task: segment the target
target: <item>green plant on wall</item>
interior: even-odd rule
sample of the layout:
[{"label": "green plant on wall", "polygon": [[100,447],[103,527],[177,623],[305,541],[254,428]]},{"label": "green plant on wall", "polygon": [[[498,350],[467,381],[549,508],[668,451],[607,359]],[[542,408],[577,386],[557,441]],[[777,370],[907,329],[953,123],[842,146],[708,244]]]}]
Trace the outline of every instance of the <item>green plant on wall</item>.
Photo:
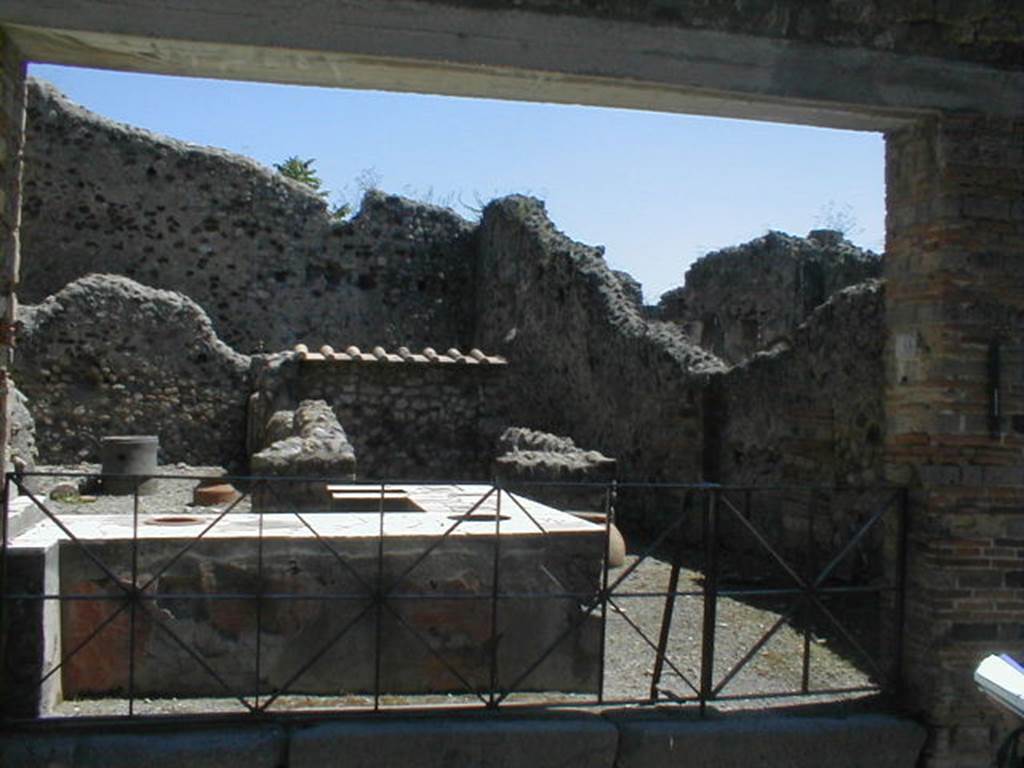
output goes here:
[{"label": "green plant on wall", "polygon": [[[329,190],[323,188],[321,178],[317,175],[314,165],[316,159],[312,158],[304,160],[297,156],[290,156],[280,163],[274,164],[274,168],[282,175],[307,186],[325,201],[329,195]],[[330,216],[335,219],[342,219],[348,216],[352,211],[351,206],[346,202],[342,201],[330,209]]]},{"label": "green plant on wall", "polygon": [[297,156],[290,156],[280,163],[275,164],[274,167],[281,175],[308,186],[320,196],[325,198],[328,194],[327,190],[322,189],[322,181],[316,173],[314,166],[315,158],[303,160]]},{"label": "green plant on wall", "polygon": [[316,159],[312,158],[304,160],[297,156],[290,156],[280,163],[275,163],[274,168],[282,175],[309,187],[322,197],[328,193],[322,189],[322,181],[316,173],[314,165]]}]

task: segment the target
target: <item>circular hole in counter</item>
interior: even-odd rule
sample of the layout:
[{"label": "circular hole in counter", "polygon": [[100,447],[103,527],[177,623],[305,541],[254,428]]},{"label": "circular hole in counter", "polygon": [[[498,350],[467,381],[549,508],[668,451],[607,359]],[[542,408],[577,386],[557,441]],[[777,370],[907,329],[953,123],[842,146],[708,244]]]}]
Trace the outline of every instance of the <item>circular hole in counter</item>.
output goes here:
[{"label": "circular hole in counter", "polygon": [[164,525],[188,525],[199,524],[204,522],[202,518],[196,516],[186,515],[159,515],[144,521],[145,524]]}]

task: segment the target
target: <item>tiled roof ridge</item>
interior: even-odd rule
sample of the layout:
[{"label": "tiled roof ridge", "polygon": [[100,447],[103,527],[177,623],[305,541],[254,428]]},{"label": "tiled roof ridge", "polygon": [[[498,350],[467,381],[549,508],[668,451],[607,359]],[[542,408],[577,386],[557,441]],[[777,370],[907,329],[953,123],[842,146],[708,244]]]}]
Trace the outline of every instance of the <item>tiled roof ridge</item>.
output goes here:
[{"label": "tiled roof ridge", "polygon": [[426,347],[419,353],[415,353],[405,346],[401,346],[393,353],[386,351],[383,347],[377,346],[367,353],[356,346],[349,346],[343,351],[335,351],[331,345],[323,345],[316,351],[310,351],[306,344],[296,344],[292,351],[304,362],[422,363],[427,364],[506,365],[508,360],[500,356],[490,356],[475,348],[465,353],[454,347],[440,354],[431,347]]}]

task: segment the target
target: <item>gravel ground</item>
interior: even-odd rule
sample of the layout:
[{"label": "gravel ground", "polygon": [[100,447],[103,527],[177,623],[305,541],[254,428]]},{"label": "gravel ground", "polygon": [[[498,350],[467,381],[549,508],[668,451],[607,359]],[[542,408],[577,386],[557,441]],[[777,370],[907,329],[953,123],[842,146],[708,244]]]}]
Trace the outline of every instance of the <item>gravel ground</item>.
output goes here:
[{"label": "gravel ground", "polygon": [[[716,708],[763,706],[779,694],[801,690],[805,634],[794,620],[780,620],[789,606],[781,598],[720,597],[717,605],[714,669],[715,684],[778,623],[778,630],[721,690],[721,695],[756,697],[733,704],[718,702]],[[615,589],[607,612],[604,696],[606,702],[642,700],[649,696],[665,600],[664,596],[639,596],[666,592],[671,570],[669,559],[657,552],[636,564],[642,546],[632,542],[625,566],[609,573],[610,584],[628,570],[629,574]],[[661,678],[662,702],[675,696],[691,700],[699,683],[704,600],[700,594],[703,577],[698,570],[683,567],[680,574],[678,591],[697,593],[678,597],[668,644],[667,661]],[[810,659],[808,683],[811,690],[829,690],[871,685],[866,665],[842,635],[822,620],[808,628],[806,646]],[[132,513],[133,497],[90,495],[87,482],[82,495],[62,500],[49,499],[46,495],[55,482],[78,478],[33,478],[38,497],[59,514]],[[140,497],[140,514],[189,514],[195,480],[161,480],[157,493]],[[134,703],[135,714],[178,714],[245,711],[243,705],[234,699],[158,700],[141,699]],[[326,709],[372,706],[370,696],[338,697],[285,696],[275,703],[275,710]],[[829,605],[869,648],[877,611],[863,600],[855,604],[850,599],[845,610]],[[115,699],[68,701],[59,706],[58,715],[104,715],[128,713],[127,701]],[[479,701],[471,696],[381,696],[381,706],[467,705]],[[513,702],[584,704],[594,702],[593,695],[515,694],[508,699]],[[215,477],[223,473],[219,467],[162,466],[160,472],[170,475]],[[801,697],[800,702],[820,702],[864,698],[864,694],[846,693]],[[96,473],[100,467],[86,464],[75,467],[39,467],[40,471]],[[248,511],[247,500],[236,506],[237,511]]]}]

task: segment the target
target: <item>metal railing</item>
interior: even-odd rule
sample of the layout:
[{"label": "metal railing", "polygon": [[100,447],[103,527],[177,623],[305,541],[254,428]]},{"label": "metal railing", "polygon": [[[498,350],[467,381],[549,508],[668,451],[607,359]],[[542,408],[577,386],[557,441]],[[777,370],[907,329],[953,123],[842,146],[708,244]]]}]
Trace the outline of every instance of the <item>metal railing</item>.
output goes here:
[{"label": "metal railing", "polygon": [[[200,716],[226,711],[257,715],[309,710],[384,710],[435,705],[475,708],[691,704],[815,696],[848,696],[891,689],[898,684],[901,642],[906,495],[901,489],[745,488],[680,483],[496,483],[374,482],[357,486],[358,512],[296,504],[295,484],[327,484],[331,478],[220,478],[240,489],[237,498],[203,511],[138,492],[145,479],[187,489],[210,478],[170,474],[140,478],[132,496],[50,499],[39,489],[57,477],[88,485],[97,475],[26,473],[6,476],[0,578],[0,656],[7,723],[95,715],[135,718],[151,715]],[[629,531],[629,514],[658,508],[659,530],[633,545],[621,565],[610,557],[616,519]],[[536,501],[556,498],[563,508],[576,496],[601,522],[582,523]]]}]

